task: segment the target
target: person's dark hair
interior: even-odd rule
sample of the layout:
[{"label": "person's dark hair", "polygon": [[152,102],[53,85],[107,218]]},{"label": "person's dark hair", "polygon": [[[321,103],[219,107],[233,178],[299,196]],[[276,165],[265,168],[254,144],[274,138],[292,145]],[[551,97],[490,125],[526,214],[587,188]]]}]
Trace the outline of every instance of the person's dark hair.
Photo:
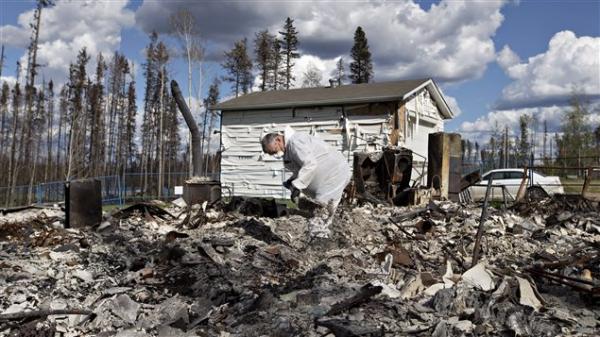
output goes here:
[{"label": "person's dark hair", "polygon": [[261,142],[262,149],[265,153],[267,152],[266,149],[268,145],[273,143],[279,135],[278,133],[269,133],[262,137]]}]

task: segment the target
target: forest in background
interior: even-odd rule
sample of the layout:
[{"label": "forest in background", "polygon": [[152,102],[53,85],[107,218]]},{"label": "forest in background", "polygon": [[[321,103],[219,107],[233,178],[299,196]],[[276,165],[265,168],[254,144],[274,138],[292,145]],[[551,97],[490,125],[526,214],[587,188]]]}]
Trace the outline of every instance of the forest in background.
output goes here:
[{"label": "forest in background", "polygon": [[[38,75],[40,65],[36,62],[39,34],[43,27],[43,10],[53,3],[48,0],[38,0],[31,25],[31,38],[27,52],[27,64],[16,63],[17,83],[2,82],[0,93],[0,172],[0,205],[32,202],[35,198],[35,186],[40,183],[92,177],[129,177],[132,194],[160,198],[169,193],[174,185],[180,185],[191,173],[190,144],[168,84],[171,79],[171,65],[175,58],[182,58],[187,66],[187,101],[195,116],[202,132],[203,172],[208,175],[218,172],[219,152],[215,150],[215,132],[219,122],[218,112],[207,109],[220,100],[219,84],[223,81],[231,84],[231,95],[239,96],[255,90],[263,91],[322,86],[324,75],[329,78],[330,85],[372,82],[374,77],[371,55],[366,34],[360,26],[356,28],[348,65],[340,56],[333,73],[323,75],[314,64],[309,64],[299,80],[293,76],[294,60],[300,57],[298,32],[291,18],[284,19],[281,31],[272,33],[267,30],[255,32],[251,47],[246,37],[235,42],[232,48],[224,53],[221,67],[224,75],[210,78],[201,72],[205,53],[194,17],[186,10],[178,12],[170,18],[172,28],[171,45],[155,33],[149,35],[142,67],[143,78],[135,79],[134,63],[117,50],[111,55],[94,55],[95,64],[85,47],[71,63],[67,79],[40,79]],[[600,126],[592,127],[588,121],[591,114],[598,114],[575,93],[570,106],[566,109],[560,132],[549,134],[545,120],[542,128],[534,116],[523,115],[520,119],[520,132],[516,136],[503,125],[495,125],[486,144],[463,139],[463,161],[482,165],[486,168],[521,167],[528,164],[532,153],[536,155],[536,165],[584,166],[600,164]],[[0,58],[0,74],[6,65],[3,46]],[[136,93],[136,81],[143,81],[144,92]],[[201,97],[203,83],[209,83],[205,97]],[[542,146],[538,137],[543,137]]]}]

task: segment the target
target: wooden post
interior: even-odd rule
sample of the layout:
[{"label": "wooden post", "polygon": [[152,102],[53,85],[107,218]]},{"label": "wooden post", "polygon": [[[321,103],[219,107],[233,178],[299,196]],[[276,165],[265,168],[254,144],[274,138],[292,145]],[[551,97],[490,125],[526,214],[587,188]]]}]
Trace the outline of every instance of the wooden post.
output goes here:
[{"label": "wooden post", "polygon": [[471,267],[475,266],[479,260],[481,240],[484,230],[484,224],[487,217],[488,199],[489,199],[490,191],[492,188],[493,175],[490,175],[487,186],[480,219],[478,230],[476,235],[476,239],[473,252],[472,261]]}]

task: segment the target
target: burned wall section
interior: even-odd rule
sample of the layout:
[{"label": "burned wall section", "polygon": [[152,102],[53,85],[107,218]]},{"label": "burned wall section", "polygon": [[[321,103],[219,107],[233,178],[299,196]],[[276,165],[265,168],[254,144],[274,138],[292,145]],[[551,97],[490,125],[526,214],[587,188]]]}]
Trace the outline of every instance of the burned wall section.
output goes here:
[{"label": "burned wall section", "polygon": [[454,201],[459,201],[459,194],[461,191],[462,165],[461,150],[461,138],[460,134],[438,132],[429,134],[428,152],[427,187],[435,189],[439,194],[439,198],[448,199]]},{"label": "burned wall section", "polygon": [[412,151],[404,148],[396,149],[387,148],[380,152],[374,152],[370,153],[358,152],[354,154],[353,171],[353,176],[356,190],[358,197],[368,201],[388,203],[395,205],[408,205],[410,193],[409,193],[412,169]]}]

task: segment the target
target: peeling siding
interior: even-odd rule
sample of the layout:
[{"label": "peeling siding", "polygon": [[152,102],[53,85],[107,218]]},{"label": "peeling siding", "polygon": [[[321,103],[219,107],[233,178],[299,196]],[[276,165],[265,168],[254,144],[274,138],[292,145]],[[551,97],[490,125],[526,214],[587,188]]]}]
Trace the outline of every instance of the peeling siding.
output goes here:
[{"label": "peeling siding", "polygon": [[[348,161],[348,169],[351,169],[354,151],[373,151],[380,150],[389,143],[393,125],[392,120],[395,107],[391,104],[375,104],[374,105],[346,106],[342,112],[342,107],[327,107],[269,110],[241,111],[227,111],[222,114],[222,134],[221,181],[224,186],[229,187],[234,195],[255,196],[290,197],[287,191],[281,185],[289,176],[290,172],[284,172],[282,162],[262,153],[260,138],[265,134],[271,132],[282,132],[288,124],[297,131],[306,132],[322,139],[336,149],[344,154]],[[410,148],[426,157],[428,133],[443,130],[443,121],[435,105],[428,94],[422,94],[425,89],[406,103],[406,110],[408,127],[418,119],[419,132],[409,137],[400,136],[399,145]],[[343,112],[348,116],[346,122],[347,132],[343,131],[344,126],[342,120]]]}]

